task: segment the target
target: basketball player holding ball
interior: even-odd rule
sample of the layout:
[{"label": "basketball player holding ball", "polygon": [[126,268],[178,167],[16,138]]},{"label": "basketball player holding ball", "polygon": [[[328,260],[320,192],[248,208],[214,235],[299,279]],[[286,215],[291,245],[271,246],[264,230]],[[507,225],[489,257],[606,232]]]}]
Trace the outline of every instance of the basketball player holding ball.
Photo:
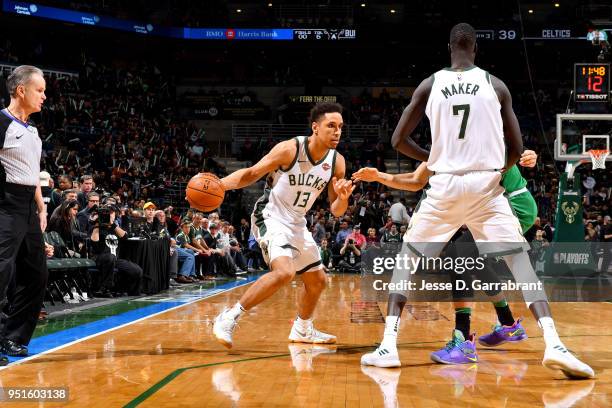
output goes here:
[{"label": "basketball player holding ball", "polygon": [[330,344],[336,342],[336,337],[316,330],[313,325],[313,314],[319,297],[326,285],[326,279],[318,248],[306,226],[305,215],[326,186],[332,215],[341,217],[347,209],[349,198],[355,187],[350,180],[345,179],[345,158],[335,150],[340,140],[343,125],[342,106],[334,103],[320,103],[311,110],[310,117],[312,135],[308,137],[301,136],[277,144],[271,151],[252,167],[239,170],[220,180],[224,190],[240,189],[252,184],[268,174],[263,196],[256,203],[252,218],[252,231],[260,246],[265,260],[270,267],[270,272],[262,276],[246,291],[235,305],[226,309],[216,317],[213,328],[214,337],[227,348],[231,348],[233,343],[232,337],[237,321],[244,313],[273,295],[283,286],[292,281],[296,274],[301,275],[303,283],[298,294],[298,314],[288,338],[293,342]]}]

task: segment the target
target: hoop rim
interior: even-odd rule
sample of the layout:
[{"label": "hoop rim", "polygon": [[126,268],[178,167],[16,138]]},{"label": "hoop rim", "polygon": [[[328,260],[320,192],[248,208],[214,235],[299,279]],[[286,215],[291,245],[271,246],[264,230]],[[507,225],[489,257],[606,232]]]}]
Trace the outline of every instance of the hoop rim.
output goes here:
[{"label": "hoop rim", "polygon": [[590,155],[595,156],[600,156],[603,154],[608,154],[611,152],[607,149],[591,149],[587,151]]}]

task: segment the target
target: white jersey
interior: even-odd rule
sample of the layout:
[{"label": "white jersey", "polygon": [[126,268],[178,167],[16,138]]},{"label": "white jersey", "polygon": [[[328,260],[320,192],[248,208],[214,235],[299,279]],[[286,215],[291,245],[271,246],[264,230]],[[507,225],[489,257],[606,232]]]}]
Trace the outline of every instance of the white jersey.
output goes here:
[{"label": "white jersey", "polygon": [[505,146],[503,134],[503,124],[500,111],[501,107],[496,93],[491,83],[490,75],[485,71],[475,66],[461,71],[446,69],[436,72],[433,76],[434,80],[426,108],[426,113],[429,119],[432,135],[432,144],[427,168],[438,173],[492,170],[504,168],[505,162]]},{"label": "white jersey", "polygon": [[[268,176],[263,196],[256,202],[253,214],[253,219],[256,226],[260,227],[265,219],[272,218],[290,227],[306,227],[305,215],[331,179],[334,173],[336,154],[335,149],[330,149],[325,156],[317,162],[311,159],[308,150],[308,137],[301,136],[295,138],[296,148],[296,154],[290,166],[286,171],[279,169]],[[259,234],[264,235],[264,230]]]}]

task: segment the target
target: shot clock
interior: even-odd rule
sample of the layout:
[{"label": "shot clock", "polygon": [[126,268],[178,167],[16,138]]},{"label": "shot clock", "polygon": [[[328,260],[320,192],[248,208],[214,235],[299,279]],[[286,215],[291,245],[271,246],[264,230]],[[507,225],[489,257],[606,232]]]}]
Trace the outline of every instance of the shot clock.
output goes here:
[{"label": "shot clock", "polygon": [[610,64],[594,63],[576,63],[574,66],[574,93],[576,102],[608,102],[610,91]]}]

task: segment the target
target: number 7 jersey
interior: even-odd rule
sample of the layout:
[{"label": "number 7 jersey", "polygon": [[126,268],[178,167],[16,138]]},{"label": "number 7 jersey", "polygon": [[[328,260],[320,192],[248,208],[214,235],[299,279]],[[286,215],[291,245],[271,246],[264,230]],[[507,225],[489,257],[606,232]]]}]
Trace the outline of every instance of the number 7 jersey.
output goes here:
[{"label": "number 7 jersey", "polygon": [[257,224],[263,223],[264,219],[273,218],[286,225],[297,226],[306,226],[305,216],[333,176],[337,152],[333,149],[328,150],[327,154],[316,163],[310,156],[308,150],[308,137],[301,136],[295,138],[296,148],[296,154],[289,168],[285,170],[279,169],[268,175],[263,196],[256,202],[253,217]]},{"label": "number 7 jersey", "polygon": [[450,173],[502,169],[505,164],[505,146],[503,132],[503,124],[500,110],[501,106],[488,72],[474,66],[464,70],[444,69],[433,74],[433,84],[426,108],[426,113],[429,119],[432,136],[432,144],[428,164],[429,169],[437,173]]}]

